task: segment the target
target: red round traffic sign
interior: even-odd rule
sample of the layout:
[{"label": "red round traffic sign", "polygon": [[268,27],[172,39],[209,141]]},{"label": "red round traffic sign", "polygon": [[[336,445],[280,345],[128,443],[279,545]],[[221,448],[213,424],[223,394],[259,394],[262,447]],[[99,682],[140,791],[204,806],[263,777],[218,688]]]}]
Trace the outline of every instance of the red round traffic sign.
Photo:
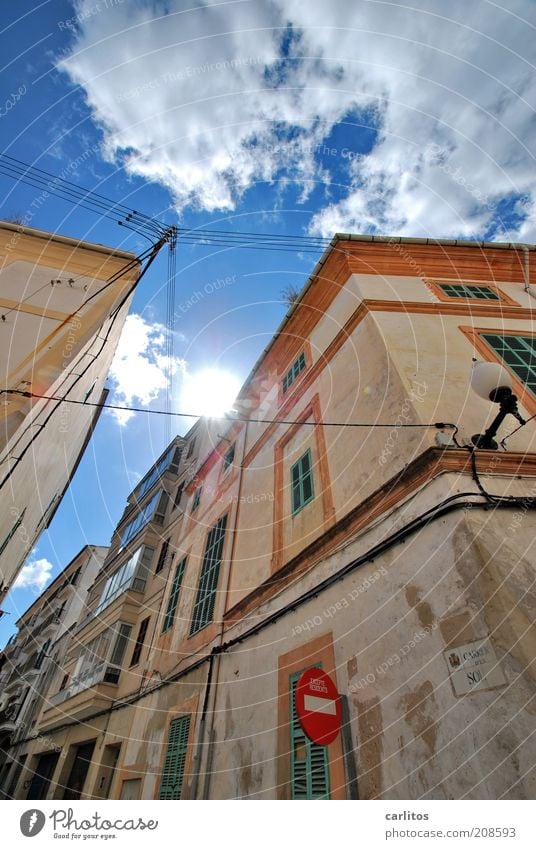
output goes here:
[{"label": "red round traffic sign", "polygon": [[295,696],[296,710],[300,724],[307,736],[314,742],[321,745],[327,745],[335,739],[340,730],[341,722],[341,708],[336,685],[328,674],[317,668],[310,668],[302,673],[297,683]]}]

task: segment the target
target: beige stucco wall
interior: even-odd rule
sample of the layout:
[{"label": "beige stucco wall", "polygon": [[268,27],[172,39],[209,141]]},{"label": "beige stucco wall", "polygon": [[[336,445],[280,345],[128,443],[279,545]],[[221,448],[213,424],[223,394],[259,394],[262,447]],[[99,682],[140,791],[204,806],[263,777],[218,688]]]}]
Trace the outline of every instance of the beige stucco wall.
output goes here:
[{"label": "beige stucco wall", "polygon": [[[134,260],[133,255],[53,237],[27,228],[22,231],[4,224],[0,228],[0,309],[5,316],[2,326],[0,349],[3,371],[2,388],[30,391],[39,395],[61,396],[68,392],[71,399],[82,401],[93,386],[90,401],[98,403],[129,306],[128,297],[115,319],[110,317],[138,275],[138,264],[106,288],[106,281]],[[95,417],[95,409],[62,404],[48,417],[57,405],[53,402],[10,395],[2,406],[0,476],[8,479],[3,488],[4,509],[0,517],[0,540],[4,541],[24,511],[23,519],[2,555],[0,568],[4,591],[11,585],[47,520],[43,515],[55,495],[60,495],[67,483]]]}]

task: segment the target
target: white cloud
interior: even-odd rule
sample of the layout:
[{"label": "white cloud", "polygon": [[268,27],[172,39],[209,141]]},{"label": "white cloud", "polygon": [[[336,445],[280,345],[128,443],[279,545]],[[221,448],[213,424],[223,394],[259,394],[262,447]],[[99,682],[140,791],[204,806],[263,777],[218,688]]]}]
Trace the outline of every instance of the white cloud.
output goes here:
[{"label": "white cloud", "polygon": [[534,202],[536,191],[533,132],[536,80],[531,63],[534,29],[530,24],[531,0],[512,0],[506,9],[481,1],[452,0],[448,5],[426,0],[414,8],[376,0],[322,2],[318,0],[274,0],[269,3],[198,3],[187,11],[178,0],[119,3],[95,15],[94,0],[78,1],[79,26],[72,54],[58,64],[85,92],[94,117],[103,131],[106,156],[121,161],[127,171],[167,185],[179,210],[190,205],[206,210],[232,210],[255,181],[290,181],[298,186],[304,202],[316,180],[324,180],[314,149],[345,116],[367,114],[380,132],[369,155],[337,162],[346,169],[345,197],[317,212],[311,230],[329,236],[334,230],[439,236],[489,234],[501,237],[496,208],[501,200],[525,198],[519,221],[508,231],[511,238],[535,239]]},{"label": "white cloud", "polygon": [[[110,403],[129,406],[147,406],[153,401],[166,389],[168,382],[168,359],[165,353],[165,329],[160,324],[149,324],[141,315],[131,314],[127,318],[110,371],[110,376],[113,386],[113,395]],[[127,411],[116,410],[111,412],[119,424],[125,425],[134,414]],[[173,362],[173,375],[185,370],[185,361],[177,358]]]},{"label": "white cloud", "polygon": [[40,593],[49,581],[54,567],[46,558],[29,560],[23,567],[14,583],[13,588],[30,588],[35,590]]}]

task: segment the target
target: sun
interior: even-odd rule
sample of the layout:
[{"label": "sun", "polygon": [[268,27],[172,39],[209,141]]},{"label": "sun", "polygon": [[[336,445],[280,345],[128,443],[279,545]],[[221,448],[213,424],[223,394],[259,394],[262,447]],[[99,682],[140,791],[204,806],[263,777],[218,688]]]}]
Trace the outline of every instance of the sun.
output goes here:
[{"label": "sun", "polygon": [[193,374],[185,374],[181,400],[181,407],[184,412],[211,417],[220,417],[230,410],[240,388],[240,382],[234,375],[225,370],[217,368],[208,368]]}]

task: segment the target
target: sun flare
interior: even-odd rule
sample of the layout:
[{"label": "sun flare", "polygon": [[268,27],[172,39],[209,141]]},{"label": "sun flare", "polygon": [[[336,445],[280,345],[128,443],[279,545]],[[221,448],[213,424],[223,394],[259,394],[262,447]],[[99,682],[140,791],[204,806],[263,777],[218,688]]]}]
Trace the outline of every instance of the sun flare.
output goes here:
[{"label": "sun flare", "polygon": [[217,368],[208,368],[196,373],[185,375],[181,401],[182,409],[186,412],[211,417],[220,417],[230,410],[240,388],[240,381],[228,371]]}]

